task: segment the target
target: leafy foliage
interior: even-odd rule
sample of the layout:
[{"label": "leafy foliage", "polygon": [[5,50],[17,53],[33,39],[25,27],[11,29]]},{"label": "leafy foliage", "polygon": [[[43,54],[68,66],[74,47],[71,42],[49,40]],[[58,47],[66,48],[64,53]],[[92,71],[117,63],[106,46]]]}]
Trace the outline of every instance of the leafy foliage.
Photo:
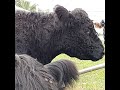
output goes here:
[{"label": "leafy foliage", "polygon": [[34,12],[36,11],[36,6],[38,5],[35,4],[31,5],[31,3],[27,1],[23,0],[15,0],[15,5],[24,9],[27,10]]}]

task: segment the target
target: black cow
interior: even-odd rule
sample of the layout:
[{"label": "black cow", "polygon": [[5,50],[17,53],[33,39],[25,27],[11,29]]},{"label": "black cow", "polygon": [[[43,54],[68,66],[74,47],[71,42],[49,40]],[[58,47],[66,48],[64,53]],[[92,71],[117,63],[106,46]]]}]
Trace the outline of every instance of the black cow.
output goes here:
[{"label": "black cow", "polygon": [[66,86],[71,85],[72,85],[74,80],[78,80],[78,72],[75,65],[70,61],[68,60],[61,60],[51,63],[48,64],[44,66],[44,65],[40,63],[35,59],[30,56],[25,54],[21,54],[21,55],[16,54],[15,57],[15,90],[64,90]]},{"label": "black cow", "polygon": [[54,9],[54,12],[49,13],[39,12],[31,12],[19,11],[15,11],[15,53],[22,54],[27,54],[32,56],[33,57],[39,59],[37,60],[43,64],[46,64],[51,62],[53,58],[62,53],[64,53],[72,57],[74,57],[78,58],[82,60],[90,60],[95,61],[99,60],[103,57],[104,53],[104,48],[100,39],[99,39],[95,30],[94,27],[92,20],[89,18],[87,13],[83,10],[79,8],[74,9],[73,11],[69,11],[65,8],[63,6],[57,5],[56,5]]}]

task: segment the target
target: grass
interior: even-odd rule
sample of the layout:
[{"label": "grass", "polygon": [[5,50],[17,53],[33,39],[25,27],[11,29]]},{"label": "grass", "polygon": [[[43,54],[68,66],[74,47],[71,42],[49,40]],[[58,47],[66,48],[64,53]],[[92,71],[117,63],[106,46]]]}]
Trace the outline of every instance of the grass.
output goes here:
[{"label": "grass", "polygon": [[[79,76],[79,79],[76,83],[75,81],[72,87],[70,87],[66,88],[66,90],[105,90],[105,68],[102,69],[86,73]],[[81,69],[96,65],[100,64],[105,62],[105,57],[104,57],[100,60],[96,62],[94,62],[90,60],[80,60],[76,58],[72,57],[67,56],[69,55],[63,54],[62,54],[58,55],[58,56],[54,58],[52,62],[56,61],[57,60],[63,59],[67,59],[74,62],[78,69],[78,70],[82,70]]]}]

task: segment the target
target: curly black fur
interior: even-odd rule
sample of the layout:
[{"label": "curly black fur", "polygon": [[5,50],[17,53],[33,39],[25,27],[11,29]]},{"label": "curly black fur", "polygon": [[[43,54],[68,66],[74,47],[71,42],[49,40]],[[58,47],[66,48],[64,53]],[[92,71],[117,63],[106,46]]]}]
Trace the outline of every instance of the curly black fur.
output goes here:
[{"label": "curly black fur", "polygon": [[69,11],[65,8],[62,6],[58,5],[54,8],[54,12],[48,13],[41,12],[39,13],[35,12],[15,11],[15,52],[21,54],[27,54],[32,56],[33,57],[39,59],[37,60],[43,64],[46,64],[50,62],[56,56],[62,53],[64,53],[70,56],[80,58],[78,59],[85,60],[91,60],[96,61],[102,58],[104,54],[103,53],[104,49],[102,43],[98,37],[96,31],[95,31],[93,23],[88,16],[88,14],[83,10],[79,8],[74,9],[76,10],[70,11]]},{"label": "curly black fur", "polygon": [[68,85],[71,85],[73,80],[77,80],[79,75],[78,76],[78,72],[75,65],[74,64],[74,63],[68,60],[61,60],[54,62],[44,65],[44,67],[48,69],[50,74],[53,76],[58,83],[58,87],[61,88],[63,88]]},{"label": "curly black fur", "polygon": [[56,61],[56,62],[48,64],[44,66],[35,59],[30,56],[25,54],[21,54],[21,55],[16,54],[15,57],[15,90],[64,90],[67,85],[72,85],[72,81],[78,79],[78,74],[77,70],[75,66],[71,61],[65,60]]}]

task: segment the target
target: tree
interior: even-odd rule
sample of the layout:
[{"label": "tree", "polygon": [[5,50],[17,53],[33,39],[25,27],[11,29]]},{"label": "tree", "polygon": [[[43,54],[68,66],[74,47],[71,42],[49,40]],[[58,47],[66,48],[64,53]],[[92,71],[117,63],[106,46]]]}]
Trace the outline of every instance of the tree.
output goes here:
[{"label": "tree", "polygon": [[15,0],[15,5],[24,9],[27,10],[34,12],[36,12],[36,6],[38,5],[35,4],[31,5],[31,3],[27,1],[23,0]]}]

